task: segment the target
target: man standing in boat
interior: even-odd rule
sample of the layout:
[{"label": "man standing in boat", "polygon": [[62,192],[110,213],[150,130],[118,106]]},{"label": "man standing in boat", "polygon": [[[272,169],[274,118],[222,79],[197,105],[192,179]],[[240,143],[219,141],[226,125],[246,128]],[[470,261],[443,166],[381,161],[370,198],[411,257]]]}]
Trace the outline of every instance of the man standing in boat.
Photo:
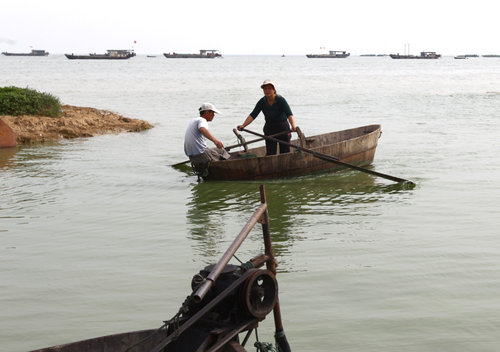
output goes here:
[{"label": "man standing in boat", "polygon": [[[255,119],[262,110],[265,117],[265,124],[263,130],[266,136],[282,132],[291,131],[296,132],[296,127],[294,117],[288,103],[284,97],[277,95],[274,82],[270,80],[265,80],[261,86],[265,95],[257,103],[254,109],[246,119],[242,125],[237,126],[237,129],[241,131]],[[266,155],[273,155],[277,153],[277,142],[266,139]],[[291,138],[291,133],[286,133],[275,138],[283,141],[289,143]],[[279,147],[280,154],[290,152],[290,147],[281,143]]]},{"label": "man standing in boat", "polygon": [[[230,156],[224,148],[223,143],[212,135],[208,128],[208,122],[212,121],[216,113],[220,113],[212,103],[203,103],[199,109],[199,117],[194,118],[190,121],[185,134],[184,149],[185,153],[189,158],[196,169],[201,168],[205,168],[209,161],[222,160],[229,159]],[[206,143],[205,138],[211,141],[215,144],[216,148],[208,148]]]}]

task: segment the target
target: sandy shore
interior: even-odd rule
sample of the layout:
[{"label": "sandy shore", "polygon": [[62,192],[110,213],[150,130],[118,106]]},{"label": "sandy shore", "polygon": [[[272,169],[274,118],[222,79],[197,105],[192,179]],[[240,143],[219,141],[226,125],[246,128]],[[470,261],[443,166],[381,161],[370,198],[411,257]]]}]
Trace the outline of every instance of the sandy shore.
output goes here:
[{"label": "sandy shore", "polygon": [[68,105],[62,105],[62,114],[60,118],[55,118],[40,116],[0,116],[1,119],[13,130],[18,144],[26,144],[63,139],[67,139],[81,137],[88,137],[111,133],[134,132],[146,130],[154,127],[147,122],[142,120],[125,117],[110,111],[86,107],[79,107]]}]

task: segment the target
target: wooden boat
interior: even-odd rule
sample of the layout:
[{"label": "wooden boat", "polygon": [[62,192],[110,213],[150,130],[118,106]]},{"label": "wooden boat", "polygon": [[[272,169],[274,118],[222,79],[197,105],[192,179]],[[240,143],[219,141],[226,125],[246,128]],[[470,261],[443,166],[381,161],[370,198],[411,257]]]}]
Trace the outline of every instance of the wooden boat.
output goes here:
[{"label": "wooden boat", "polygon": [[84,55],[64,54],[69,59],[77,59],[98,60],[119,60],[128,59],[137,55],[131,50],[107,50],[106,54],[92,54]]},{"label": "wooden boat", "polygon": [[212,49],[208,50],[202,49],[199,54],[191,54],[171,53],[164,53],[165,58],[210,58],[208,59],[218,58],[222,56],[217,50]]},{"label": "wooden boat", "polygon": [[[231,159],[210,162],[205,170],[196,170],[205,180],[250,180],[269,179],[301,175],[327,170],[339,170],[345,168],[334,163],[316,157],[309,153],[293,150],[289,153],[266,156],[266,148],[264,146],[241,152],[231,152]],[[291,141],[291,143],[314,151],[336,157],[343,162],[360,166],[367,166],[373,161],[378,141],[381,134],[381,125],[368,125],[360,127],[308,137],[300,134],[298,139]]]},{"label": "wooden boat", "polygon": [[[270,232],[270,224],[264,187],[260,185],[260,205],[217,263],[206,267],[193,276],[191,283],[192,292],[186,299],[172,319],[164,321],[162,326],[157,329],[142,330],[105,336],[36,350],[31,352],[86,352],[90,351],[109,352],[190,352],[194,351],[203,352],[244,352],[246,343],[254,330],[256,341],[251,348],[260,344],[264,347],[269,344],[258,341],[257,328],[269,313],[273,312],[275,329],[275,342],[281,352],[290,352],[290,347],[286,338],[281,319],[276,272],[277,263],[273,251]],[[239,265],[228,264],[244,241],[257,223],[261,223],[263,236],[264,252]],[[245,338],[240,342],[239,333],[245,333]]]},{"label": "wooden boat", "polygon": [[329,51],[329,54],[307,54],[305,55],[309,58],[345,58],[351,55],[345,51]]},{"label": "wooden boat", "polygon": [[29,53],[16,53],[2,52],[3,55],[8,56],[48,56],[49,52],[44,51],[46,50],[31,50],[31,52]]},{"label": "wooden boat", "polygon": [[441,57],[441,55],[436,53],[437,52],[425,52],[425,51],[420,53],[420,55],[406,55],[394,54],[390,54],[391,59],[437,59]]}]

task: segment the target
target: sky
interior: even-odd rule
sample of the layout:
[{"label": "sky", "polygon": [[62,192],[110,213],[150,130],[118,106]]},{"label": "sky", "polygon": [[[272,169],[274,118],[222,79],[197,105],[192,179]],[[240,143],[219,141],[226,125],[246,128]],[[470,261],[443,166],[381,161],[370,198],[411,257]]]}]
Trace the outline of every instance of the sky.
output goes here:
[{"label": "sky", "polygon": [[110,49],[134,49],[137,54],[161,54],[165,52],[195,53],[202,49],[217,49],[224,55],[303,55],[311,53],[323,53],[328,50],[345,50],[353,55],[403,53],[417,54],[421,51],[435,51],[443,55],[474,54],[500,54],[498,18],[500,3],[496,0],[421,0],[417,1],[399,0],[253,0],[249,1],[233,0],[120,0],[87,0],[83,1],[53,0],[16,0],[3,2],[0,6],[0,51],[17,52],[28,52],[32,49],[43,49],[53,54],[76,53],[100,53]]}]

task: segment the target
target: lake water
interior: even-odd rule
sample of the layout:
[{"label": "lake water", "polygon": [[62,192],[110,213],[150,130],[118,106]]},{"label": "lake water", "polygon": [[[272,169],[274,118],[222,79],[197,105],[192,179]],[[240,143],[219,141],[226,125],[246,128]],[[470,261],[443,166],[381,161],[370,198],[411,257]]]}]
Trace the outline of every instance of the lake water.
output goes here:
[{"label": "lake water", "polygon": [[[280,299],[284,328],[293,351],[497,351],[500,340],[500,214],[498,204],[500,197],[500,59],[486,58],[423,60],[393,60],[388,57],[352,57],[337,60],[309,59],[303,56],[230,56],[214,60],[177,60],[140,56],[124,61],[72,61],[59,54],[43,58],[0,57],[0,86],[28,87],[53,94],[65,104],[101,108],[153,123],[155,128],[144,132],[101,136],[0,150],[0,351],[17,352],[114,333],[157,327],[174,315],[190,291],[190,277],[207,264],[217,261],[259,205],[259,184],[266,185],[273,242],[279,264]],[[260,182],[197,182],[196,178],[168,166],[183,160],[183,131],[201,103],[211,101],[223,112],[210,124],[211,132],[228,145],[237,143],[232,129],[243,121],[262,94],[260,83],[265,79],[274,79],[278,92],[287,98],[298,124],[306,136],[370,124],[381,124],[383,131],[372,168],[376,171],[412,180],[417,184],[411,190],[384,179],[353,171]],[[260,227],[255,228],[237,256],[245,260],[263,251]],[[273,320],[269,316],[259,327],[260,340],[272,342]],[[260,132],[264,123],[262,115],[247,128]]]}]

